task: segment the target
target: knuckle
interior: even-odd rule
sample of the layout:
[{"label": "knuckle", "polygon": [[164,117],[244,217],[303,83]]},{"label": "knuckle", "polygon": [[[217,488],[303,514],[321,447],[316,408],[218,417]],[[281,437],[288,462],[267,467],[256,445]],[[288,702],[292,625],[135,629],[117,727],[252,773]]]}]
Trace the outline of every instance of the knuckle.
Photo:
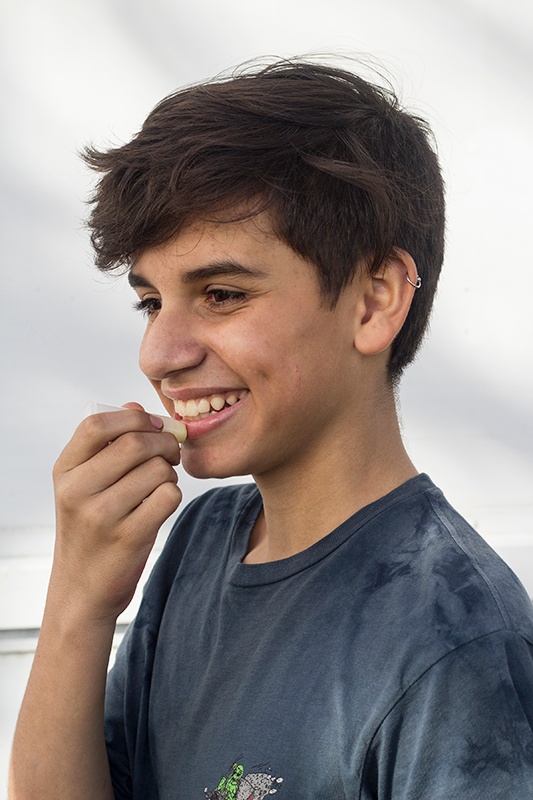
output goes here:
[{"label": "knuckle", "polygon": [[169,506],[176,508],[181,501],[182,497],[182,493],[179,487],[176,483],[172,482],[166,482],[160,486],[160,491],[164,500],[168,502]]},{"label": "knuckle", "polygon": [[141,457],[147,451],[147,444],[145,435],[141,432],[130,431],[120,436],[114,443],[121,455],[133,459]]},{"label": "knuckle", "polygon": [[181,453],[180,447],[175,437],[171,434],[164,434],[161,438],[164,442],[164,450],[165,456],[170,463],[176,465],[180,463]]},{"label": "knuckle", "polygon": [[157,456],[152,459],[152,467],[155,477],[162,483],[170,480],[173,482],[177,481],[177,475],[175,471],[166,459],[162,456]]},{"label": "knuckle", "polygon": [[94,414],[87,417],[78,425],[77,432],[90,439],[98,439],[105,435],[106,426],[101,414]]},{"label": "knuckle", "polygon": [[70,480],[68,476],[61,476],[62,479],[57,482],[56,491],[56,496],[59,502],[67,509],[74,509],[78,507],[80,503],[80,493],[78,483],[72,480]]},{"label": "knuckle", "polygon": [[128,409],[128,413],[131,414],[135,424],[140,428],[145,428],[147,424],[148,419],[148,415],[146,411],[139,409]]}]

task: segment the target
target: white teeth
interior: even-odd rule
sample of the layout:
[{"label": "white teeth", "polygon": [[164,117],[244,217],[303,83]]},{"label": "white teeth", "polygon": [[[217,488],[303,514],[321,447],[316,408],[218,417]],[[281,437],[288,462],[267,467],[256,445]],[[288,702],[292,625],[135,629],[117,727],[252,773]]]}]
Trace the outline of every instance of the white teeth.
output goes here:
[{"label": "white teeth", "polygon": [[210,404],[212,408],[216,411],[220,411],[224,407],[225,403],[224,397],[218,395],[214,395],[210,400]]},{"label": "white teeth", "polygon": [[232,406],[247,395],[248,390],[244,389],[238,393],[234,392],[227,395],[214,395],[210,398],[206,397],[202,397],[197,399],[190,399],[186,401],[181,400],[177,400],[175,406],[176,412],[180,417],[193,419],[198,418],[202,419],[208,416],[212,413],[222,410],[226,404]]},{"label": "white teeth", "polygon": [[205,398],[201,398],[198,402],[198,412],[201,414],[205,414],[210,412],[211,408],[209,401]]},{"label": "white teeth", "polygon": [[194,400],[187,400],[186,405],[186,416],[188,416],[193,417],[198,415],[198,406],[196,401]]}]

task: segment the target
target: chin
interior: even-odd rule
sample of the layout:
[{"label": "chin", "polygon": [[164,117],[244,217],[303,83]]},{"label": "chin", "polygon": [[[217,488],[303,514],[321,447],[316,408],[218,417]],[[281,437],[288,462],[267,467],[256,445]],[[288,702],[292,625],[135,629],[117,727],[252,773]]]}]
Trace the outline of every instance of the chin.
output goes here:
[{"label": "chin", "polygon": [[182,453],[181,465],[187,474],[196,479],[223,479],[247,475],[251,474],[251,470],[243,465],[224,463],[209,463],[204,459],[189,457]]}]

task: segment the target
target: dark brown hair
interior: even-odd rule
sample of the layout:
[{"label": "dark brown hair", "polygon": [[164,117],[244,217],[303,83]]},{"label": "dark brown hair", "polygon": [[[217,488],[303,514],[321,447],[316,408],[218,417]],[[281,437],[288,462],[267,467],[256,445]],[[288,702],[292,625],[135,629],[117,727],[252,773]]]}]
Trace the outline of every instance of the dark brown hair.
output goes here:
[{"label": "dark brown hair", "polygon": [[101,173],[88,223],[99,269],[129,268],[134,257],[145,249],[168,241],[187,224],[223,213],[226,221],[249,216],[268,209],[277,236],[316,267],[323,295],[334,304],[359,267],[375,272],[395,248],[405,249],[414,259],[423,284],[415,293],[409,316],[393,344],[388,375],[394,383],[415,354],[426,328],[442,262],[444,241],[444,206],[442,177],[426,123],[402,110],[391,88],[381,88],[344,69],[303,61],[283,61],[260,67],[247,67],[229,76],[179,90],[159,103],[129,144],[105,151],[87,148],[83,156],[90,167]]}]

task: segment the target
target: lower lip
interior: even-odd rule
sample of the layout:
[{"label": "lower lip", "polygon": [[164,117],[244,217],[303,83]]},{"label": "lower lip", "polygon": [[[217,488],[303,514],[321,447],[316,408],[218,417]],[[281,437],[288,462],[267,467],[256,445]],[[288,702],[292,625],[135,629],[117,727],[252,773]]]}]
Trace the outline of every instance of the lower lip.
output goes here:
[{"label": "lower lip", "polygon": [[174,418],[178,420],[183,421],[187,428],[187,437],[186,441],[198,439],[210,433],[221,426],[238,412],[241,405],[247,400],[246,396],[232,406],[228,406],[217,412],[213,413],[208,417],[196,420],[189,420],[185,419],[174,413]]}]

